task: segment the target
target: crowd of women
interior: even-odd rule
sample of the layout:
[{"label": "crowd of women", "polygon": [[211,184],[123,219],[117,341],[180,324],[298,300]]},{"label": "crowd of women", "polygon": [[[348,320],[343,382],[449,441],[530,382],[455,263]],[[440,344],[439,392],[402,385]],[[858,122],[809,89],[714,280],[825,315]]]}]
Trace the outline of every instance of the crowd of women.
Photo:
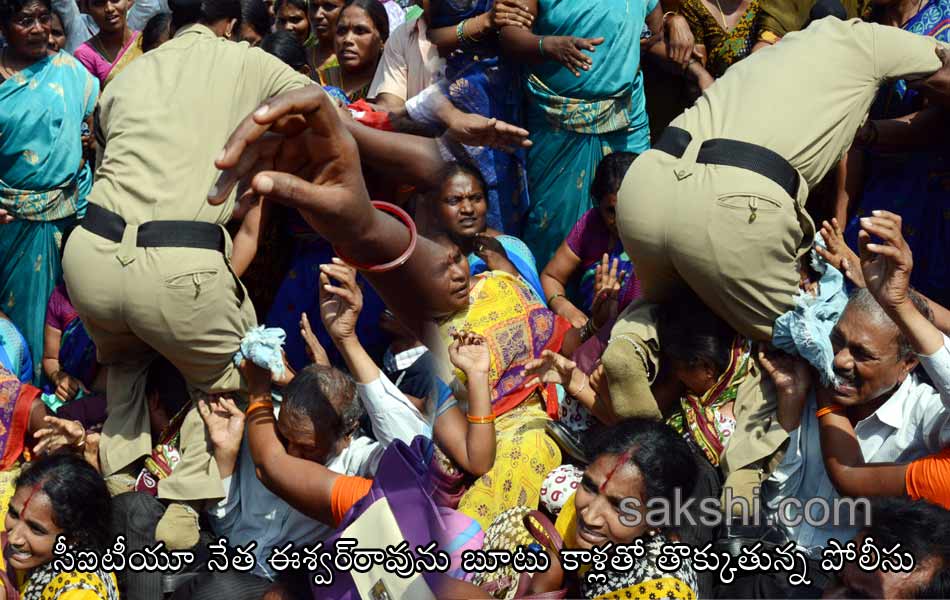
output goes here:
[{"label": "crowd of women", "polygon": [[[881,509],[882,519],[924,511],[938,533],[950,527],[948,451],[908,453],[880,465],[858,446],[865,422],[811,388],[808,363],[742,337],[691,292],[657,307],[651,343],[643,345],[615,323],[645,303],[636,267],[618,232],[617,206],[627,172],[674,118],[741,61],[751,60],[814,20],[856,18],[950,43],[950,0],[817,1],[752,0],[0,0],[0,516],[4,517],[0,582],[8,598],[423,598],[676,598],[875,593],[844,572],[799,589],[763,581],[787,576],[773,571],[737,584],[701,572],[687,559],[670,568],[663,549],[674,541],[721,549],[806,542],[773,525],[743,529],[727,518],[717,525],[632,521],[625,499],[644,506],[751,493],[731,475],[754,472],[756,484],[783,486],[794,445],[785,441],[819,405],[821,473],[835,488],[816,496],[897,496],[907,506]],[[237,358],[242,384],[228,393],[206,394],[184,375],[177,350],[163,349],[141,380],[149,418],[133,428],[150,436],[154,451],[119,474],[105,472],[103,425],[122,390],[107,384],[110,371],[65,281],[97,281],[95,268],[63,270],[66,242],[84,221],[107,142],[98,99],[198,27],[224,44],[242,44],[271,55],[312,84],[277,97],[251,116],[235,115],[221,156],[208,156],[229,183],[207,191],[211,203],[233,202],[226,265],[265,329],[249,330]],[[931,104],[906,81],[884,81],[851,148],[808,198],[807,211],[821,226],[819,257],[802,266],[802,296],[815,297],[814,322],[846,323],[831,286],[862,288],[899,333],[885,345],[944,396],[950,376],[925,358],[943,349],[950,301],[950,188],[940,136],[948,124],[947,108]],[[337,573],[333,584],[315,582],[319,564],[278,571],[266,558],[278,549],[350,538],[366,549],[438,541],[451,563],[438,574]],[[65,568],[56,558],[65,548],[105,553],[120,534],[131,552],[157,542],[207,559],[209,541],[256,542],[256,567],[222,574],[196,568],[149,574]],[[186,419],[197,410],[213,465],[199,475],[222,481],[223,496],[169,501],[155,491],[190,455]],[[895,583],[882,571],[876,590],[916,597],[949,592],[950,547],[918,540],[917,579]],[[567,568],[558,552],[637,543],[643,550],[627,568]],[[546,555],[551,567],[532,575],[507,564],[485,571],[462,559],[481,549]],[[759,426],[782,433],[768,455],[744,466],[727,461],[729,442]],[[873,371],[891,355],[868,341],[842,340],[841,324],[832,333],[833,355],[857,344]],[[648,368],[650,402],[607,357],[607,351]],[[164,285],[188,291],[219,285],[216,272],[190,272]],[[920,292],[927,324],[896,315]],[[742,412],[749,395],[779,398],[765,414]],[[836,362],[835,373],[855,370],[855,389],[875,377]],[[873,397],[879,408],[899,387],[895,385]],[[172,135],[156,119],[148,136]],[[775,98],[775,119],[791,98]],[[362,248],[359,262],[340,249]]]}]

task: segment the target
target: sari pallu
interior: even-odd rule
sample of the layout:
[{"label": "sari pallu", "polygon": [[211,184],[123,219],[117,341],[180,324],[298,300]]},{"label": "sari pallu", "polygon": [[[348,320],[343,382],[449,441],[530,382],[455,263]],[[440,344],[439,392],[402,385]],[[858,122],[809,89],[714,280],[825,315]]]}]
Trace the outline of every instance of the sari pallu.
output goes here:
[{"label": "sari pallu", "polygon": [[568,35],[586,38],[604,37],[605,41],[592,53],[593,66],[578,78],[553,60],[532,66],[525,82],[526,102],[525,128],[531,132],[532,147],[528,151],[528,181],[531,203],[523,237],[540,264],[547,264],[572,227],[591,206],[590,188],[597,166],[605,155],[616,151],[643,152],[649,148],[649,124],[646,111],[640,60],[639,40],[645,25],[645,17],[658,3],[654,0],[539,0],[539,15],[533,28],[534,34],[547,36]]},{"label": "sari pallu", "polygon": [[0,471],[4,471],[10,468],[23,452],[32,402],[39,394],[40,390],[28,384],[21,383],[15,374],[0,365]]},{"label": "sari pallu", "polygon": [[[489,380],[491,387],[493,413],[499,416],[512,409],[536,392],[541,394],[547,414],[554,419],[557,415],[557,395],[553,385],[543,386],[539,384],[525,387],[524,365],[546,350],[558,351],[570,326],[566,320],[556,315],[541,302],[530,287],[518,278],[504,272],[492,271],[475,277],[476,281],[469,294],[470,306],[441,326],[443,339],[448,347],[453,332],[468,330],[485,337],[491,357]],[[464,375],[456,370],[458,381],[464,381]]]},{"label": "sari pallu", "polygon": [[0,238],[0,309],[7,314],[27,340],[34,362],[34,382],[39,382],[41,371],[45,307],[53,288],[61,277],[60,246],[63,233],[84,211],[85,197],[91,187],[91,175],[87,166],[81,167],[81,123],[93,110],[99,89],[98,83],[71,55],[61,52],[35,63],[0,84],[0,104],[5,108],[0,113],[0,205],[14,217],[14,222],[3,226]]},{"label": "sari pallu", "polygon": [[[460,110],[518,125],[522,123],[522,94],[519,84],[520,70],[503,57],[496,42],[488,37],[478,42],[465,44],[446,58],[445,80],[439,83],[441,91]],[[488,212],[486,216],[489,227],[514,235],[520,235],[530,202],[527,180],[526,152],[521,150],[511,153],[488,147],[473,147],[447,142],[446,147],[456,159],[475,164],[487,182]],[[442,0],[432,5],[431,28],[450,26],[492,10],[493,0]]]}]

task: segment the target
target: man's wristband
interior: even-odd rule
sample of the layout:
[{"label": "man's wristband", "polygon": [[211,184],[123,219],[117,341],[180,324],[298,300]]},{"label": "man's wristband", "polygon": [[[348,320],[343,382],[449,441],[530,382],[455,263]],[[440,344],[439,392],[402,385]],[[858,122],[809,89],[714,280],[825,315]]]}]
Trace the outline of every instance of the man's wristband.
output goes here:
[{"label": "man's wristband", "polygon": [[820,419],[822,417],[832,413],[839,413],[844,411],[845,407],[841,405],[837,404],[834,404],[821,408],[816,411],[816,418]]}]

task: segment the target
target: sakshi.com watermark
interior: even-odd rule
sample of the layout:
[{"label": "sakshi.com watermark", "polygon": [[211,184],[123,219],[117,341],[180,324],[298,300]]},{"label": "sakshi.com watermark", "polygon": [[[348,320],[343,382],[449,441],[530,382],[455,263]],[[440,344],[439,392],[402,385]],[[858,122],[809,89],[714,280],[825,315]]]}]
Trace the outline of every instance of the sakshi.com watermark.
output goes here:
[{"label": "sakshi.com watermark", "polygon": [[639,498],[627,497],[619,502],[620,522],[627,527],[636,527],[645,523],[648,527],[671,528],[702,525],[708,527],[717,527],[725,523],[744,526],[757,526],[765,525],[794,528],[806,524],[812,527],[843,527],[862,528],[871,526],[871,503],[867,498],[838,497],[831,499],[816,497],[805,500],[795,497],[788,497],[769,503],[764,511],[758,487],[755,487],[751,501],[746,496],[734,496],[731,488],[725,488],[722,498],[683,499],[681,490],[677,489],[672,500],[664,498],[652,498],[644,504]]}]

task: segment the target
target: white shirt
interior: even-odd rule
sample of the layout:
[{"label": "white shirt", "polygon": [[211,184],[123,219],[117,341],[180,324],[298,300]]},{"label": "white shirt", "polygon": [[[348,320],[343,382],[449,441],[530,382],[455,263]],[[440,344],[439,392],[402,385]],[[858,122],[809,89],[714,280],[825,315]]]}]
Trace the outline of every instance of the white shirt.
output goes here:
[{"label": "white shirt", "polygon": [[[914,373],[910,374],[888,400],[871,415],[859,422],[855,429],[864,460],[869,463],[893,462],[908,463],[916,459],[939,451],[950,443],[950,338],[944,337],[944,346],[932,355],[918,355],[921,364],[934,382],[934,386],[924,383]],[[797,498],[802,507],[811,498],[822,498],[831,503],[840,498],[825,470],[814,394],[810,394],[799,428],[790,432],[788,449],[784,459],[766,482],[762,494],[768,512],[774,514],[784,498]],[[843,505],[839,510],[840,523],[817,528],[804,521],[796,526],[785,526],[789,536],[801,547],[807,549],[823,546],[832,538],[845,542],[852,539],[863,524],[862,520],[854,527],[844,522],[851,509]],[[820,509],[813,508],[813,518],[820,518]],[[797,510],[788,510],[786,515],[802,514]]]},{"label": "white shirt", "polygon": [[[256,564],[253,574],[272,580],[279,574],[271,569],[267,561],[273,550],[291,541],[297,548],[328,538],[336,528],[313,519],[299,512],[265,487],[257,478],[255,466],[245,437],[234,475],[223,480],[227,496],[209,511],[214,532],[218,535],[227,537],[229,546],[245,546],[252,541],[258,542],[255,551]],[[373,477],[385,449],[395,438],[409,444],[418,435],[431,436],[431,427],[406,397],[380,372],[380,378],[367,385],[357,384],[358,392],[372,424],[377,442],[365,436],[354,437],[349,446],[327,463],[326,467],[332,471],[351,476]]]},{"label": "white shirt", "polygon": [[369,88],[368,97],[372,99],[383,93],[387,93],[406,101],[419,93],[433,83],[444,66],[444,61],[439,55],[436,46],[428,40],[426,27],[423,17],[407,22],[392,30],[385,46],[373,80]]}]

